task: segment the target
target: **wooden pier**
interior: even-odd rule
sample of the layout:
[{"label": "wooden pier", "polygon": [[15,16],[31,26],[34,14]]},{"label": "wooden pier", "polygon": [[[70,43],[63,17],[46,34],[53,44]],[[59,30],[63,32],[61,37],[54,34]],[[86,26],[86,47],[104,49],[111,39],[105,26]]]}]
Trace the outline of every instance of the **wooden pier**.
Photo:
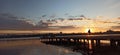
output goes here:
[{"label": "wooden pier", "polygon": [[103,34],[105,35],[72,35],[64,36],[60,36],[48,37],[40,38],[40,41],[45,42],[68,42],[69,45],[71,42],[78,43],[82,41],[84,43],[86,43],[87,40],[89,42],[90,40],[92,45],[93,44],[97,46],[100,46],[101,44],[101,40],[109,40],[110,41],[110,45],[113,46],[119,45],[120,47],[120,34],[105,34],[107,35]]},{"label": "wooden pier", "polygon": [[103,43],[100,41],[104,41],[102,40],[106,41],[104,40],[109,41],[109,46],[113,48],[118,47],[120,47],[120,34],[105,34],[103,35],[72,35],[58,36],[51,36],[40,38],[40,41],[47,44],[59,45],[66,46],[67,45],[68,46],[72,46],[70,45],[74,46],[78,46],[73,49],[73,52],[75,48],[75,50],[79,49],[80,46],[83,46],[81,47],[84,51],[85,48],[85,52],[87,49],[88,53],[87,51],[88,55],[95,55],[92,53],[96,50],[93,49],[101,47]]}]

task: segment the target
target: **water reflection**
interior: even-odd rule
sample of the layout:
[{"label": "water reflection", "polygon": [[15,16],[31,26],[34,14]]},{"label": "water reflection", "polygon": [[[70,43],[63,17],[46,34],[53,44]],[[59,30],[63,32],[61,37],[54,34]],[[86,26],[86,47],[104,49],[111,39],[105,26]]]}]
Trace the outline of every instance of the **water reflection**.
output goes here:
[{"label": "water reflection", "polygon": [[65,49],[59,48],[59,54],[57,55],[83,55],[80,53],[74,52],[67,49]]},{"label": "water reflection", "polygon": [[0,41],[0,55],[83,55],[81,53],[73,52],[69,49],[68,49],[61,47],[54,46],[50,45],[47,45],[42,43],[38,40],[16,40],[12,41],[8,40],[10,41]]},{"label": "water reflection", "polygon": [[[92,48],[96,46],[96,44],[95,46],[96,42],[95,40],[85,40],[85,41],[87,44],[89,48],[90,49],[94,49]],[[101,46],[110,46],[110,40],[100,40]],[[117,43],[116,42],[116,44],[117,44]]]}]

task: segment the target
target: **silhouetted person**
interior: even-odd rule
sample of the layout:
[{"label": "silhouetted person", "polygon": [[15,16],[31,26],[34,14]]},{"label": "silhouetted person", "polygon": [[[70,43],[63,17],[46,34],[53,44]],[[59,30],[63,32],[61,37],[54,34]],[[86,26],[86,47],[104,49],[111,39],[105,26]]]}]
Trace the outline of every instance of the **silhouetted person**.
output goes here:
[{"label": "silhouetted person", "polygon": [[91,34],[90,28],[88,31],[88,34]]}]

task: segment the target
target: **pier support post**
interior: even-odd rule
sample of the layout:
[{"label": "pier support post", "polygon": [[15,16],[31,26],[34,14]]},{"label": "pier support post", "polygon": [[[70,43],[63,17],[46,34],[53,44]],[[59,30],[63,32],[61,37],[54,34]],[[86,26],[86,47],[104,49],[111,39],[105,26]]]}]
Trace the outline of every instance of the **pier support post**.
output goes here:
[{"label": "pier support post", "polygon": [[120,46],[120,40],[117,40],[117,45]]},{"label": "pier support post", "polygon": [[96,40],[96,46],[99,47],[100,45],[100,40]]},{"label": "pier support post", "polygon": [[77,39],[72,39],[74,40],[73,45],[76,45],[77,43]]},{"label": "pier support post", "polygon": [[94,40],[91,40],[92,49],[93,48],[94,48],[95,45]]},{"label": "pier support post", "polygon": [[110,40],[110,46],[113,46],[111,47],[116,46],[116,42],[115,44],[116,41],[114,40]]},{"label": "pier support post", "polygon": [[79,43],[79,39],[76,39],[76,44],[78,47]]},{"label": "pier support post", "polygon": [[84,48],[86,44],[85,39],[83,39],[83,42]]},{"label": "pier support post", "polygon": [[59,44],[62,45],[62,39],[60,37],[59,42]]},{"label": "pier support post", "polygon": [[67,39],[67,44],[70,45],[71,45],[71,43],[70,39]]}]

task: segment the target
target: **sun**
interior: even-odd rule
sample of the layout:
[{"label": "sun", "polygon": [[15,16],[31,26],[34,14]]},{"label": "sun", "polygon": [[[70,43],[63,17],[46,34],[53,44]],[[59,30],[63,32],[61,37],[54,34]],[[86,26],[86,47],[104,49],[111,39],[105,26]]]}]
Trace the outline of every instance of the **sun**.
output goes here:
[{"label": "sun", "polygon": [[85,33],[87,33],[89,29],[87,27],[85,30]]}]

